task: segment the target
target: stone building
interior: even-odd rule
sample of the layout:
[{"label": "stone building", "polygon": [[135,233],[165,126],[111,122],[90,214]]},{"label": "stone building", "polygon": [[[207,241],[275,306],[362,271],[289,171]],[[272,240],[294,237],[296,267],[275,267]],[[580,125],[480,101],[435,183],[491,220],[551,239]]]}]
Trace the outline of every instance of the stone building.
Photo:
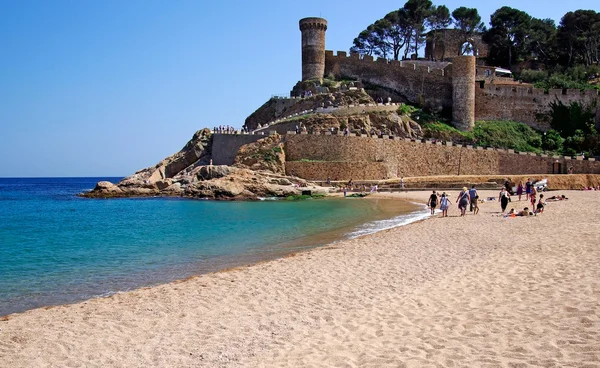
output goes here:
[{"label": "stone building", "polygon": [[444,30],[432,31],[427,34],[426,39],[425,58],[429,60],[436,60],[441,61],[451,59],[456,56],[462,56],[466,50],[471,52],[473,56],[480,58],[484,58],[488,56],[488,45],[482,39],[482,34],[477,34],[467,37],[459,30],[455,29],[442,29]]},{"label": "stone building", "polygon": [[[462,130],[473,129],[475,120],[510,120],[525,123],[535,128],[546,129],[550,126],[542,117],[549,112],[551,102],[560,101],[564,103],[579,102],[587,106],[595,106],[597,113],[597,121],[600,125],[600,104],[598,91],[560,90],[544,91],[500,75],[498,68],[486,67],[481,58],[487,56],[488,49],[479,36],[466,40],[458,30],[444,30],[445,38],[438,40],[434,49],[430,37],[429,52],[434,52],[440,59],[442,54],[453,55],[444,62],[413,60],[405,61],[389,60],[381,58],[375,60],[372,56],[355,54],[348,55],[345,51],[334,52],[325,50],[325,35],[327,28],[327,21],[322,18],[303,18],[299,23],[302,39],[302,81],[319,80],[326,76],[339,79],[353,79],[365,84],[375,85],[401,96],[409,102],[441,113],[445,112],[452,116],[453,123]],[[466,41],[471,44],[477,56],[458,56],[460,49]]]}]

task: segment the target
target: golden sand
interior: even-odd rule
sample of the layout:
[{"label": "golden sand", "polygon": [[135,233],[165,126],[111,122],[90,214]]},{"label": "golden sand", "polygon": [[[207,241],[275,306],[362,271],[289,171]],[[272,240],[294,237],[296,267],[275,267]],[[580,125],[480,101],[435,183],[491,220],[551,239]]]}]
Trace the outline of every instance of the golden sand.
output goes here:
[{"label": "golden sand", "polygon": [[[497,201],[482,204],[480,214],[460,218],[454,204],[447,219],[438,217],[277,260],[71,305],[33,310],[0,321],[0,367],[437,367],[600,367],[600,192],[563,192],[570,200],[548,204],[545,214],[528,218],[502,218]],[[430,192],[411,192],[391,196],[425,202]],[[480,197],[497,196],[497,192],[482,192]],[[521,209],[525,203],[513,202],[508,205]],[[453,203],[458,192],[452,192]]]}]

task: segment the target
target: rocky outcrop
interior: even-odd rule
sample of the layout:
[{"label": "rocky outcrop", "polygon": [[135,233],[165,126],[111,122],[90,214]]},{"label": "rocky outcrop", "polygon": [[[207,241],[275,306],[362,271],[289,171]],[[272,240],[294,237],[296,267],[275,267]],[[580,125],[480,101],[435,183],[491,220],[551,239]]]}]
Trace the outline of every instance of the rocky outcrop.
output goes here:
[{"label": "rocky outcrop", "polygon": [[234,165],[241,168],[245,168],[256,171],[268,171],[276,174],[285,175],[285,153],[282,138],[279,134],[275,134],[266,138],[258,140],[258,141],[241,147],[236,156]]},{"label": "rocky outcrop", "polygon": [[315,114],[293,120],[295,125],[306,127],[306,131],[314,133],[322,132],[333,129],[335,131],[342,131],[347,128],[352,133],[358,133],[370,135],[392,135],[404,138],[420,138],[423,134],[421,126],[408,115],[401,115],[395,111],[374,111],[351,115],[331,114]]},{"label": "rocky outcrop", "polygon": [[250,130],[256,129],[259,124],[263,125],[266,123],[285,116],[289,116],[295,113],[300,113],[307,110],[311,111],[320,107],[359,105],[360,104],[372,104],[376,102],[366,93],[362,90],[352,90],[341,92],[318,94],[306,98],[298,99],[272,98],[264,104],[246,119],[245,124]]},{"label": "rocky outcrop", "polygon": [[243,147],[237,157],[235,166],[217,165],[210,165],[210,153],[211,143],[209,130],[205,129],[197,132],[181,151],[163,160],[156,165],[139,171],[115,184],[105,181],[99,182],[93,190],[81,196],[106,198],[115,197],[150,196],[174,196],[196,198],[223,199],[256,199],[262,197],[282,197],[298,195],[304,190],[325,194],[326,190],[302,179],[284,176],[285,157],[280,136],[272,136]]}]

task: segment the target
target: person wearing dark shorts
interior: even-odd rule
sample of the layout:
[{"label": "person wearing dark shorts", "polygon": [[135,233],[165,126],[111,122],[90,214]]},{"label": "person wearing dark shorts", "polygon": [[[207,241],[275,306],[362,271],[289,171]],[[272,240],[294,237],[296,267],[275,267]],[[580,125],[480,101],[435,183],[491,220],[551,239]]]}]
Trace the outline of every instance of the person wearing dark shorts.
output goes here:
[{"label": "person wearing dark shorts", "polygon": [[434,189],[430,197],[429,198],[427,205],[429,206],[431,210],[431,214],[433,215],[437,206],[438,198],[437,194],[435,190]]},{"label": "person wearing dark shorts", "polygon": [[477,203],[476,203],[478,195],[477,190],[475,185],[472,185],[472,187],[469,191],[470,203],[470,212],[473,212],[474,208],[476,208],[477,207]]}]

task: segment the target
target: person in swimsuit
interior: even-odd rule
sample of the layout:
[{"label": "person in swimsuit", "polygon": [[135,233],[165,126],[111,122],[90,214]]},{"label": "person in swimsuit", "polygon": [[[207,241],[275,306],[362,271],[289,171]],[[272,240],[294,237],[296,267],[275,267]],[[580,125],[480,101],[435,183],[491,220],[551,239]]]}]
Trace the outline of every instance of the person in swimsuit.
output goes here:
[{"label": "person in swimsuit", "polygon": [[518,200],[521,201],[521,197],[524,191],[523,185],[522,181],[520,181],[517,187],[517,191],[516,193],[518,196]]},{"label": "person in swimsuit", "polygon": [[537,191],[533,185],[531,187],[531,191],[529,196],[531,203],[532,209],[535,209],[535,207]]},{"label": "person in swimsuit", "polygon": [[508,204],[510,196],[510,195],[506,190],[504,187],[501,190],[500,194],[499,192],[499,200],[501,205],[502,213],[504,213]]}]

